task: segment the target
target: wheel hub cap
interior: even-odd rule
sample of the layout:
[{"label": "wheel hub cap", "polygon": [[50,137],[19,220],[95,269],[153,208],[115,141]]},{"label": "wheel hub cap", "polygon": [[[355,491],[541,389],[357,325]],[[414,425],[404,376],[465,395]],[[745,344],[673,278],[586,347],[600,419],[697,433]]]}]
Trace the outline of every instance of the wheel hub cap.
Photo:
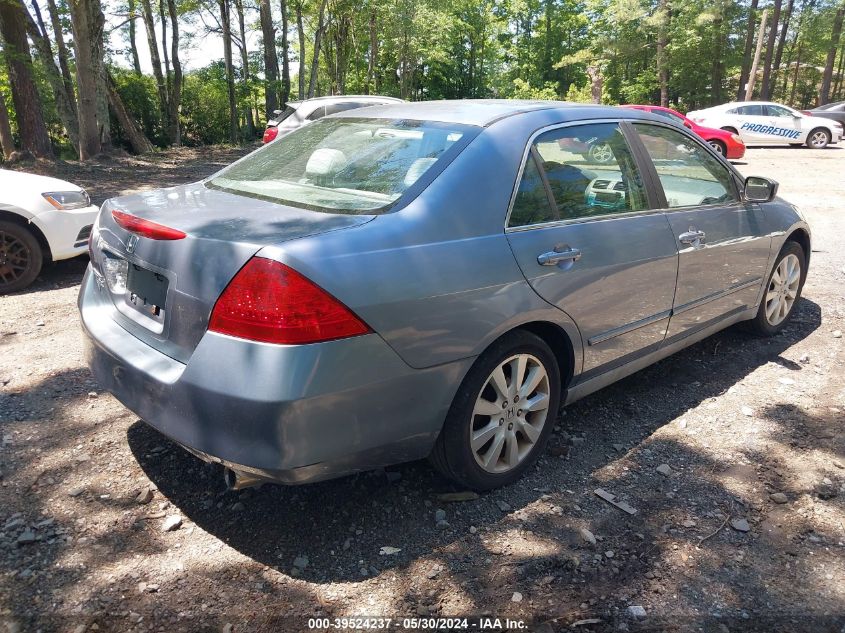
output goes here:
[{"label": "wheel hub cap", "polygon": [[480,392],[476,401],[470,425],[470,444],[477,464],[488,473],[503,473],[512,470],[530,454],[540,437],[548,418],[550,394],[548,374],[540,361],[532,354],[518,354],[507,359],[494,369]]},{"label": "wheel hub cap", "polygon": [[770,280],[765,299],[765,313],[767,322],[773,326],[777,326],[787,318],[797,298],[801,275],[800,261],[796,255],[790,253],[779,263]]}]

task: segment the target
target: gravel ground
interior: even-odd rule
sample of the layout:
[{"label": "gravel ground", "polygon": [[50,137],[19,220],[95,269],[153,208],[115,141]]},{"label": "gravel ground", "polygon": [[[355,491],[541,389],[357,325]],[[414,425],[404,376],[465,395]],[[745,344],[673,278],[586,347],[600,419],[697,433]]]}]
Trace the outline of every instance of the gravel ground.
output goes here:
[{"label": "gravel ground", "polygon": [[[404,617],[473,615],[502,618],[484,630],[471,618],[469,630],[592,631],[845,631],[845,378],[844,315],[845,149],[789,149],[750,149],[740,171],[777,178],[783,196],[801,206],[814,231],[813,261],[797,318],[775,339],[756,339],[740,327],[731,328],[574,405],[563,413],[546,455],[527,477],[507,489],[454,502],[440,495],[459,491],[420,462],[306,487],[270,487],[226,493],[220,471],[197,460],[144,424],[96,385],[83,365],[75,300],[84,260],[52,265],[28,292],[0,298],[0,626],[15,631],[303,631],[309,617],[377,616]],[[37,167],[88,186],[96,201],[121,192],[197,179],[237,156],[238,150],[171,151],[151,160],[120,158],[98,166]],[[631,516],[593,494],[599,487],[637,509]],[[442,509],[447,525],[436,523]]]}]

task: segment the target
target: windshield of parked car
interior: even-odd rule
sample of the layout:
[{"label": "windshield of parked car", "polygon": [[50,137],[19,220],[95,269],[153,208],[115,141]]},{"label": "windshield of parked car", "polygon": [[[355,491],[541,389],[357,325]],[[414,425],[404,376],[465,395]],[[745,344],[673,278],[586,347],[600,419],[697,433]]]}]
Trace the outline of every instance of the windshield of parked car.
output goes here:
[{"label": "windshield of parked car", "polygon": [[346,118],[327,118],[301,128],[282,138],[267,145],[230,166],[206,182],[208,186],[244,195],[309,209],[336,213],[367,214],[382,212],[389,208],[418,180],[439,161],[461,150],[461,138],[469,139],[471,127],[423,121]]}]

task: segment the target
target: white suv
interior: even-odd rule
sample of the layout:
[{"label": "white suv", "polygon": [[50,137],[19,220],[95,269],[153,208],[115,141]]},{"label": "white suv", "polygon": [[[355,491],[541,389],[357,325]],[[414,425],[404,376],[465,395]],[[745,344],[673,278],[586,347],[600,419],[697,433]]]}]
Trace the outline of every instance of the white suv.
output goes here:
[{"label": "white suv", "polygon": [[319,97],[301,101],[290,101],[284,110],[274,110],[274,119],[268,120],[263,137],[263,143],[273,142],[276,138],[322,117],[352,109],[389,103],[402,103],[403,99],[374,95],[344,95],[336,96]]},{"label": "white suv", "polygon": [[811,116],[784,105],[768,102],[749,101],[728,103],[701,110],[689,112],[687,116],[695,122],[708,127],[719,128],[738,134],[746,145],[790,144],[796,146],[804,144],[811,148],[822,149],[841,140],[843,135],[843,126],[834,121],[820,117]]},{"label": "white suv", "polygon": [[44,263],[71,258],[85,252],[89,236],[98,211],[97,207],[93,205],[84,189],[62,180],[28,173],[0,169],[0,294],[18,291],[32,283],[39,273]]}]

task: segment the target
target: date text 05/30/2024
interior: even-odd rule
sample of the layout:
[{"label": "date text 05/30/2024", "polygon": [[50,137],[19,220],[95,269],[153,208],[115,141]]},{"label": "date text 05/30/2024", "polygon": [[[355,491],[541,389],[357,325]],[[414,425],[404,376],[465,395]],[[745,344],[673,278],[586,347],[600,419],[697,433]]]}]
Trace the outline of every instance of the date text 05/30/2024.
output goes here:
[{"label": "date text 05/30/2024", "polygon": [[451,631],[467,630],[472,631],[504,631],[527,630],[528,623],[520,619],[489,617],[468,618],[408,617],[403,618],[373,617],[339,617],[335,618],[308,618],[308,629],[316,631],[327,630],[408,630]]}]

